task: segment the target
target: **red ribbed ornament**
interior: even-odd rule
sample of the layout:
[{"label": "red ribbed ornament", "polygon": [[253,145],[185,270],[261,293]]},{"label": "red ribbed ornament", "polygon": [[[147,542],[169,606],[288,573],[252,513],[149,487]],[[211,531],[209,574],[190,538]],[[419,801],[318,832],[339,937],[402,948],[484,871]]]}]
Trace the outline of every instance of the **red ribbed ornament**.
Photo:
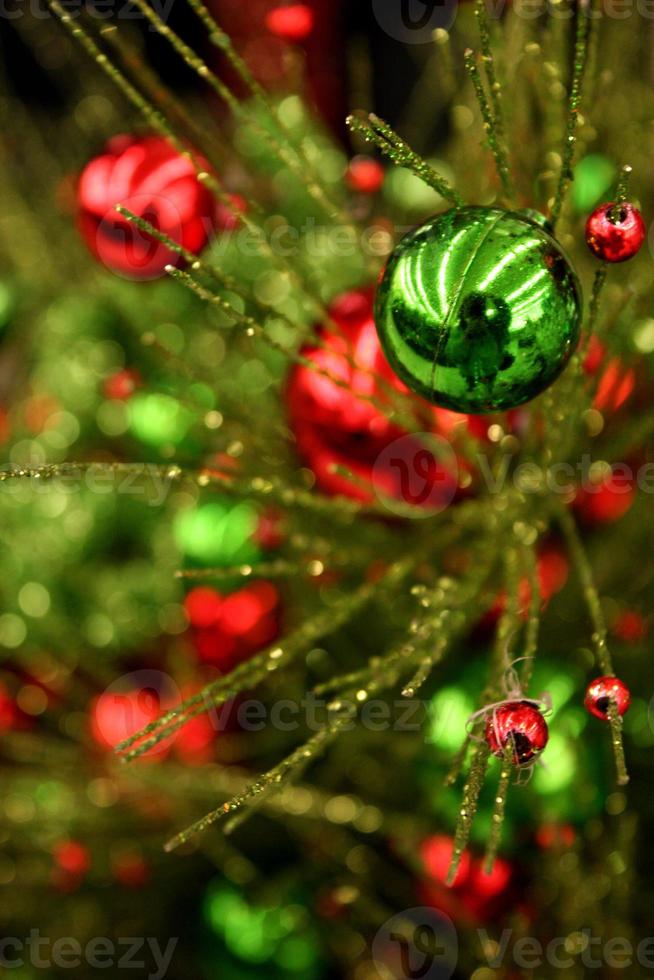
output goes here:
[{"label": "red ribbed ornament", "polygon": [[[373,290],[363,289],[348,292],[336,298],[328,309],[336,328],[322,328],[319,332],[323,347],[304,347],[302,353],[318,370],[299,364],[291,370],[285,394],[288,414],[299,454],[314,474],[317,486],[326,493],[342,495],[365,502],[375,500],[375,493],[400,501],[434,507],[452,502],[457,490],[456,460],[452,452],[454,466],[420,455],[425,445],[417,438],[410,437],[369,399],[390,407],[388,389],[394,389],[404,398],[411,399],[424,425],[424,432],[448,436],[465,417],[428,405],[410,394],[391,369],[380,347],[373,318]],[[400,439],[401,443],[390,454],[383,452]],[[337,471],[338,466],[350,472],[354,479]]]},{"label": "red ribbed ornament", "polygon": [[199,254],[208,242],[215,220],[215,202],[213,196],[198,180],[192,162],[180,153],[163,137],[122,135],[113,138],[107,145],[105,152],[91,161],[82,172],[77,190],[80,229],[88,247],[98,260],[120,275],[130,279],[147,280],[160,277],[168,264],[179,266],[182,262],[180,256],[129,222],[114,209],[120,204],[192,253]]}]

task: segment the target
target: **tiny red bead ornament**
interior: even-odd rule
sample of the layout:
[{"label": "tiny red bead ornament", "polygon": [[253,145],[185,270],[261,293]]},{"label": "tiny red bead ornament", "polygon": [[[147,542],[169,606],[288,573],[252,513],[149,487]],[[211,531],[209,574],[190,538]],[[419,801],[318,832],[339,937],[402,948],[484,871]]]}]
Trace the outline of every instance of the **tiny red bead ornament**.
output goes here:
[{"label": "tiny red bead ornament", "polygon": [[501,757],[507,744],[513,745],[513,761],[515,765],[522,766],[533,762],[546,746],[549,737],[548,726],[541,712],[532,701],[523,700],[501,704],[488,712],[485,731],[486,742],[494,755]]},{"label": "tiny red bead ornament", "polygon": [[640,211],[631,204],[625,202],[620,204],[610,202],[601,205],[589,217],[586,226],[586,241],[591,251],[600,259],[607,262],[616,263],[628,260],[635,256],[642,246],[646,236],[646,227]]},{"label": "tiny red bead ornament", "polygon": [[624,715],[630,706],[631,696],[629,690],[620,678],[609,676],[601,676],[590,683],[587,689],[584,702],[586,709],[594,716],[602,720],[608,720],[609,703],[614,702],[619,716]]},{"label": "tiny red bead ornament", "polygon": [[79,225],[86,244],[99,261],[124,277],[139,280],[155,279],[163,275],[167,264],[178,266],[183,263],[180,256],[128,221],[115,208],[120,204],[193,254],[199,254],[206,246],[215,223],[215,201],[209,190],[199,182],[192,161],[181,154],[164,138],[159,136],[136,137],[126,135],[116,137],[109,142],[104,153],[89,162],[81,175],[78,187]]}]

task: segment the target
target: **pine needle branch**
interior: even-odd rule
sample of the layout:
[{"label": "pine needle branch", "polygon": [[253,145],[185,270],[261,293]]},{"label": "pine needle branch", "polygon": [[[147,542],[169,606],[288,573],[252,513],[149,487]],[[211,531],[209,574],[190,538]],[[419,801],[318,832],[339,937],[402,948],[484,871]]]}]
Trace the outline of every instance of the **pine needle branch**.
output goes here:
[{"label": "pine needle branch", "polygon": [[305,743],[294,751],[289,756],[250,785],[245,792],[224,803],[170,839],[164,846],[165,852],[170,852],[213,825],[218,820],[236,812],[262,794],[266,793],[275,785],[280,786],[299,772],[310,762],[323,752],[331,741],[335,739],[349,719],[341,716],[332,721],[329,727],[325,727],[315,734]]},{"label": "pine needle branch", "polygon": [[453,851],[447,877],[447,884],[452,885],[456,877],[463,854],[468,844],[473,821],[477,810],[479,796],[484,782],[489,759],[490,750],[484,741],[476,745],[468,778],[465,785],[455,833]]},{"label": "pine needle branch", "polygon": [[502,182],[504,192],[509,202],[515,200],[515,192],[508,159],[501,87],[496,75],[494,57],[491,43],[486,0],[476,0],[475,11],[480,37],[482,59],[490,93],[492,128],[489,134],[489,140],[492,132],[496,146],[493,150],[498,168],[498,173]]},{"label": "pine needle branch", "polygon": [[508,740],[503,753],[498,788],[496,792],[491,820],[491,826],[486,848],[484,863],[485,873],[491,875],[501,840],[501,836],[511,775],[513,771],[512,759],[515,749],[512,738]]},{"label": "pine needle branch", "polygon": [[439,193],[441,197],[451,202],[456,207],[464,207],[464,201],[457,191],[430,164],[414,151],[407,144],[388,124],[373,113],[358,112],[348,117],[347,124],[352,131],[360,133],[367,141],[372,143],[398,166],[407,168],[416,176]]},{"label": "pine needle branch", "polygon": [[595,11],[591,9],[591,4],[589,0],[576,6],[577,23],[572,82],[568,102],[566,129],[559,180],[550,213],[550,224],[554,230],[559,219],[567,191],[573,179],[572,166],[576,143],[578,120],[583,94],[583,84],[588,62],[590,41],[592,36]]},{"label": "pine needle branch", "polygon": [[497,173],[502,185],[504,196],[510,201],[514,195],[508,162],[505,151],[499,140],[499,133],[495,117],[485,91],[477,63],[477,54],[471,49],[467,49],[464,55],[465,65],[473,86],[482,117],[483,124],[489,146],[495,162]]}]

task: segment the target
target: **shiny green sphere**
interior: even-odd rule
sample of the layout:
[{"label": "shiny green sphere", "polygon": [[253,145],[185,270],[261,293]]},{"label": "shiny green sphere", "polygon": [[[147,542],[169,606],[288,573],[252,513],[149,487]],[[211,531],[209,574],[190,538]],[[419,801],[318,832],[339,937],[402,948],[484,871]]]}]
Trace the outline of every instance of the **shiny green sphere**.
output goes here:
[{"label": "shiny green sphere", "polygon": [[402,239],[390,257],[376,295],[375,318],[382,349],[396,373],[411,390],[439,406],[463,413],[484,413],[517,407],[544,391],[562,371],[578,343],[582,303],[578,280],[562,248],[531,212],[519,213],[491,207],[466,207],[439,214]]}]

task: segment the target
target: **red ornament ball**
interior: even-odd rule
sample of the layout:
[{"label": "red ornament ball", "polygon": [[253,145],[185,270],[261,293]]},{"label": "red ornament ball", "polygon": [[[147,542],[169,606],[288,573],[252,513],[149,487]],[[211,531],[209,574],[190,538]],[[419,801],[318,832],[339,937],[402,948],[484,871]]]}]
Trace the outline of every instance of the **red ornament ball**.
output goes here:
[{"label": "red ornament ball", "polygon": [[281,598],[275,586],[262,580],[250,583],[245,587],[226,596],[211,587],[196,587],[187,594],[184,604],[192,631],[193,646],[199,661],[218,667],[221,672],[226,673],[264,647],[275,640],[279,633],[281,613]]},{"label": "red ornament ball", "polygon": [[380,191],[383,185],[385,177],[384,167],[376,160],[370,157],[358,156],[351,161],[346,172],[346,182],[350,189],[360,194],[374,194]]},{"label": "red ornament ball", "polygon": [[[179,703],[180,697],[179,691],[171,678],[159,671],[144,669],[122,677],[109,686],[91,705],[90,718],[90,728],[93,739],[104,750],[115,749],[117,745],[156,720],[159,716]],[[160,753],[167,754],[175,737],[171,736],[151,747],[142,757],[151,760]]]},{"label": "red ornament ball", "polygon": [[637,643],[645,638],[649,629],[647,621],[640,613],[634,610],[623,610],[618,616],[612,627],[613,634],[628,643]]},{"label": "red ornament ball", "polygon": [[270,33],[281,39],[291,43],[298,43],[308,38],[314,28],[314,13],[310,6],[303,4],[292,4],[285,6],[280,6],[268,12],[265,21],[266,26]]},{"label": "red ornament ball", "polygon": [[503,858],[496,858],[491,873],[486,873],[483,858],[467,850],[463,853],[453,885],[446,884],[454,846],[454,839],[444,834],[435,834],[425,839],[420,845],[419,851],[423,872],[419,885],[420,898],[425,904],[440,909],[457,921],[473,924],[495,919],[515,898],[514,884],[517,876],[515,867]]},{"label": "red ornament ball", "polygon": [[636,255],[642,246],[646,236],[646,227],[640,211],[631,204],[627,203],[618,204],[610,202],[601,205],[590,216],[586,225],[586,241],[591,251],[600,259],[607,262],[616,263],[626,261]]},{"label": "red ornament ball", "polygon": [[606,349],[600,340],[594,334],[589,340],[587,353],[583,363],[584,372],[592,377],[601,373],[592,406],[600,412],[609,411],[617,411],[632,395],[636,386],[636,374],[633,368],[624,365],[618,357],[608,358]]},{"label": "red ornament ball", "polygon": [[624,516],[631,508],[636,498],[637,488],[632,470],[620,471],[619,467],[615,467],[597,483],[588,482],[577,491],[573,506],[580,520],[587,526],[594,526],[615,522]]},{"label": "red ornament ball", "polygon": [[631,697],[629,689],[619,678],[610,676],[602,676],[593,680],[587,689],[584,702],[585,706],[589,713],[602,720],[608,720],[608,712],[611,701],[614,701],[619,715],[624,715],[630,706]]},{"label": "red ornament ball", "polygon": [[91,860],[89,852],[86,846],[79,842],[71,840],[65,840],[57,843],[53,849],[53,857],[58,867],[63,871],[69,874],[77,875],[81,875],[88,871],[91,865]]},{"label": "red ornament ball", "polygon": [[112,139],[103,153],[88,163],[81,175],[78,188],[79,225],[86,244],[99,261],[126,278],[144,280],[160,278],[168,264],[179,266],[182,262],[181,257],[129,222],[115,210],[116,205],[122,205],[190,252],[198,255],[206,246],[215,222],[215,201],[210,192],[199,182],[192,161],[180,154],[165,138],[158,136],[135,137],[123,134]]},{"label": "red ornament ball", "polygon": [[547,723],[539,709],[531,702],[524,700],[505,703],[489,712],[486,723],[485,735],[488,746],[494,755],[501,757],[507,744],[511,744],[513,748],[513,761],[516,766],[528,765],[542,752],[548,741],[549,736]]},{"label": "red ornament ball", "polygon": [[248,208],[247,202],[245,198],[238,194],[229,194],[230,207],[224,201],[217,201],[215,209],[215,225],[216,229],[222,232],[230,232],[238,228],[241,223],[241,216],[247,212]]},{"label": "red ornament ball", "polygon": [[[387,392],[392,387],[403,397],[412,398],[390,367],[380,347],[373,317],[373,291],[369,289],[351,290],[336,298],[328,308],[333,325],[319,330],[322,347],[305,346],[300,353],[319,370],[300,363],[290,373],[285,393],[287,411],[299,454],[314,476],[319,489],[331,495],[341,495],[368,503],[380,494],[392,500],[439,509],[453,501],[458,487],[458,462],[452,450],[439,458],[424,452],[425,444],[417,437],[410,437],[379,408],[390,404]],[[415,406],[425,432],[447,437],[466,418],[416,400]]]}]

